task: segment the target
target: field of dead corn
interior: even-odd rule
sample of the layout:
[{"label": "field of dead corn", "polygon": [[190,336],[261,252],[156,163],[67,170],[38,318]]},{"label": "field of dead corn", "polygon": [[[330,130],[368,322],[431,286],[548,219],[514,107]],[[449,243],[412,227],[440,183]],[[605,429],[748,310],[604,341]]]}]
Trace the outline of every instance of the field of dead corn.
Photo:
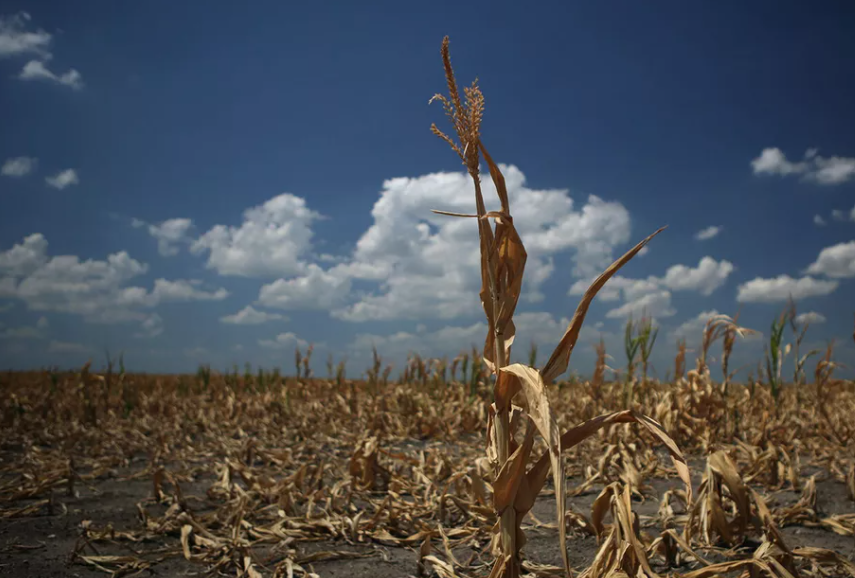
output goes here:
[{"label": "field of dead corn", "polygon": [[[390,380],[379,357],[365,382],[345,378],[284,377],[270,372],[217,374],[203,369],[195,376],[132,375],[121,372],[12,373],[2,375],[2,445],[0,449],[0,576],[195,575],[262,576],[487,576],[501,555],[500,513],[509,508],[515,513],[515,551],[521,575],[563,576],[559,529],[564,531],[570,567],[585,576],[855,576],[855,461],[852,454],[855,383],[836,381],[822,358],[811,381],[772,389],[767,381],[747,385],[715,383],[703,363],[669,384],[648,380],[602,382],[602,370],[590,382],[561,382],[544,388],[564,459],[558,485],[566,494],[556,523],[556,483],[547,480],[549,447],[527,416],[538,413],[537,406],[516,395],[510,405],[508,461],[500,468],[486,425],[495,422],[494,389],[487,366],[467,353],[450,362],[412,358],[400,379]],[[613,411],[625,404],[632,390],[631,410]]]},{"label": "field of dead corn", "polygon": [[[347,379],[343,363],[328,362],[329,378],[314,378],[309,370],[311,351],[296,353],[296,377],[283,377],[279,371],[213,372],[205,366],[194,376],[129,374],[109,360],[106,369],[0,374],[0,571],[1,576],[226,576],[517,577],[521,576],[644,577],[855,576],[855,383],[837,379],[832,344],[823,352],[799,351],[808,327],[797,324],[793,303],[772,324],[765,361],[746,383],[735,383],[728,361],[741,336],[751,331],[724,314],[708,319],[693,368],[688,372],[685,341],[679,344],[670,381],[648,380],[647,363],[658,332],[649,318],[626,322],[626,368],[618,373],[608,367],[603,342],[591,381],[564,380],[589,304],[608,280],[662,230],[654,232],[607,268],[584,294],[566,332],[543,367],[509,362],[515,331],[513,317],[522,285],[527,252],[515,228],[504,180],[479,137],[485,101],[477,83],[458,91],[445,39],[441,48],[449,94],[439,96],[458,139],[431,127],[457,153],[473,180],[475,214],[438,213],[471,220],[481,242],[481,298],[488,329],[483,348],[447,361],[413,356],[396,380],[377,352],[366,379]],[[481,190],[480,160],[484,159],[501,208],[487,212]],[[709,365],[713,348],[721,353],[721,378],[712,377]]]}]

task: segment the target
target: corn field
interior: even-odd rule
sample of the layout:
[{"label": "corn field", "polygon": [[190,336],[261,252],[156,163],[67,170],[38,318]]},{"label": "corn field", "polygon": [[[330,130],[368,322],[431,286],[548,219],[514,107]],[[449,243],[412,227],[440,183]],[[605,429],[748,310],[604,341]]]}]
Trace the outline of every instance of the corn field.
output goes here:
[{"label": "corn field", "polygon": [[[433,97],[443,105],[454,132],[431,128],[459,157],[473,181],[474,214],[435,212],[472,221],[480,242],[481,301],[488,328],[483,346],[448,360],[412,356],[396,375],[375,349],[372,368],[357,378],[348,377],[344,362],[327,361],[328,377],[317,377],[310,371],[311,350],[295,352],[293,376],[257,368],[219,372],[202,366],[195,375],[131,375],[109,358],[106,369],[4,373],[0,382],[0,574],[12,576],[183,576],[290,577],[294,576],[539,577],[855,577],[855,383],[836,378],[833,344],[823,352],[799,350],[808,327],[795,325],[795,304],[790,304],[773,323],[765,357],[744,383],[728,360],[742,338],[756,331],[739,325],[738,315],[709,318],[693,364],[683,340],[675,349],[673,377],[660,381],[647,375],[653,346],[666,347],[650,317],[626,322],[626,352],[607,352],[604,343],[580,343],[579,336],[590,303],[613,275],[650,242],[668,242],[663,227],[643,239],[592,282],[547,362],[538,369],[533,346],[529,364],[509,363],[516,335],[513,317],[521,290],[526,258],[500,170],[480,138],[485,103],[477,83],[459,90],[445,39],[441,54],[449,94]],[[591,380],[565,379],[575,347],[594,347],[598,360]],[[502,208],[487,213],[481,189],[481,162],[488,168]],[[721,375],[711,373],[712,350],[721,351]]]}]

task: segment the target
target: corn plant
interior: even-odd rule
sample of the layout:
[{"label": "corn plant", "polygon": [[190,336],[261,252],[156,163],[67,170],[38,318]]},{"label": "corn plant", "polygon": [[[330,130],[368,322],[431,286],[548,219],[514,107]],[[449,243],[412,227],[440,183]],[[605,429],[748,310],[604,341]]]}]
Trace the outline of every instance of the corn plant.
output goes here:
[{"label": "corn plant", "polygon": [[[696,373],[703,376],[708,370],[708,357],[710,347],[720,338],[724,338],[731,333],[743,337],[754,333],[756,331],[739,326],[736,322],[738,318],[738,314],[733,318],[726,315],[712,315],[706,322],[702,335],[702,340],[700,354],[696,361]],[[728,347],[728,358],[732,350],[733,343],[731,342]]]},{"label": "corn plant", "polygon": [[643,316],[638,325],[637,330],[639,342],[639,350],[641,355],[642,369],[642,383],[646,383],[648,376],[648,365],[650,356],[658,334],[659,328],[653,326],[651,318]]},{"label": "corn plant", "polygon": [[210,366],[205,364],[200,364],[197,369],[197,382],[199,386],[203,391],[207,391],[210,384],[211,372]]},{"label": "corn plant", "polygon": [[766,349],[766,373],[770,388],[773,398],[777,404],[779,399],[782,382],[781,377],[783,360],[790,351],[790,345],[783,347],[783,334],[786,326],[787,310],[784,310],[781,315],[772,322],[770,336],[770,342]]},{"label": "corn plant", "polygon": [[595,351],[597,356],[595,367],[591,382],[591,392],[594,399],[599,401],[601,398],[601,389],[605,380],[605,372],[607,368],[606,359],[607,356],[605,344],[602,336],[595,347]]},{"label": "corn plant", "polygon": [[[498,519],[496,543],[499,554],[490,575],[495,578],[518,578],[520,574],[520,551],[525,539],[521,526],[522,520],[531,509],[551,469],[555,488],[560,550],[565,572],[570,574],[566,545],[564,471],[561,453],[602,428],[615,422],[639,422],[665,443],[690,494],[691,490],[686,463],[679,450],[657,422],[628,410],[600,416],[573,428],[561,436],[550,405],[547,386],[566,371],[590,303],[609,278],[640,251],[662,228],[646,238],[606,269],[588,288],[557,347],[541,370],[518,364],[508,364],[515,333],[513,316],[520,294],[527,254],[514,225],[503,175],[487,151],[479,135],[484,108],[484,97],[476,82],[464,89],[462,98],[454,76],[446,36],[441,51],[449,95],[437,95],[430,99],[441,102],[458,138],[457,142],[432,124],[431,131],[447,143],[462,161],[474,184],[476,214],[464,214],[434,211],[445,215],[476,219],[480,243],[481,300],[488,326],[483,352],[484,362],[495,377],[493,402],[490,406],[487,455],[495,469],[493,484],[493,508]],[[487,213],[481,189],[480,167],[481,154],[486,162],[501,208]],[[526,466],[533,448],[535,430],[543,437],[547,448],[527,473]],[[520,445],[516,441],[514,428],[525,423],[525,439]],[[520,408],[512,406],[516,395],[524,399]],[[519,419],[510,420],[511,409]]]},{"label": "corn plant", "polygon": [[340,360],[336,367],[335,376],[336,384],[340,387],[343,383],[346,377],[346,358]]},{"label": "corn plant", "polygon": [[537,355],[537,345],[533,340],[530,345],[529,356],[529,367],[536,367]]},{"label": "corn plant", "polygon": [[806,380],[806,373],[804,368],[809,358],[819,353],[819,349],[813,349],[807,352],[803,355],[800,355],[801,346],[810,325],[809,320],[801,324],[797,323],[796,307],[795,302],[790,299],[787,315],[790,327],[794,337],[793,346],[794,367],[793,382],[800,393],[800,386],[804,384]]},{"label": "corn plant", "polygon": [[633,323],[632,316],[630,316],[627,321],[625,328],[625,337],[624,342],[627,361],[627,367],[624,386],[624,408],[631,408],[633,396],[633,387],[634,371],[636,363],[635,359],[641,344],[641,337],[633,334],[635,327]]},{"label": "corn plant", "polygon": [[675,357],[674,379],[678,380],[685,375],[685,370],[686,342],[685,338],[680,338],[677,343],[677,347],[678,351]]},{"label": "corn plant", "polygon": [[817,363],[814,374],[816,397],[815,401],[819,412],[833,436],[842,446],[846,446],[852,435],[853,430],[846,420],[835,420],[828,408],[834,404],[833,394],[829,394],[828,388],[831,383],[834,370],[841,366],[831,359],[834,346],[833,341],[828,343],[825,354]]},{"label": "corn plant", "polygon": [[[306,380],[314,376],[310,366],[311,359],[313,351],[313,344],[310,343],[307,348],[306,353],[302,360],[303,372],[303,376]],[[299,375],[299,369],[298,372]]]},{"label": "corn plant", "polygon": [[376,347],[372,344],[372,367],[367,372],[367,386],[372,395],[377,393],[380,377],[380,373],[382,366],[382,360],[377,351]]}]

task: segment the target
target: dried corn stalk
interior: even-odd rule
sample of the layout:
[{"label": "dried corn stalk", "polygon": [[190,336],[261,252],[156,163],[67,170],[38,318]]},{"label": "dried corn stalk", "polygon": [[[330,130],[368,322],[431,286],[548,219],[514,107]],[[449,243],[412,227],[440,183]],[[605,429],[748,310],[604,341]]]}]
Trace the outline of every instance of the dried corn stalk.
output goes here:
[{"label": "dried corn stalk", "polygon": [[[545,483],[547,472],[551,469],[555,490],[560,549],[565,571],[570,574],[564,523],[565,501],[563,451],[609,423],[635,421],[645,426],[666,444],[685,483],[690,487],[687,466],[677,447],[657,423],[649,418],[630,412],[601,416],[560,436],[547,393],[547,385],[566,370],[590,303],[609,278],[643,248],[661,229],[649,236],[614,263],[594,281],[583,297],[562,339],[541,371],[521,364],[507,365],[515,335],[513,316],[521,291],[526,252],[514,225],[503,175],[480,140],[480,126],[484,105],[483,96],[476,83],[464,90],[465,102],[461,99],[451,65],[447,36],[441,51],[450,96],[437,95],[433,98],[441,101],[459,139],[459,144],[432,124],[432,131],[449,144],[462,160],[474,182],[476,215],[436,212],[461,217],[473,217],[477,220],[480,242],[482,284],[480,294],[488,325],[483,355],[485,361],[496,377],[490,424],[488,455],[494,457],[497,471],[493,487],[501,553],[494,566],[493,575],[505,578],[518,578],[520,571],[520,552],[525,540],[520,524]],[[487,212],[481,190],[479,154],[483,154],[500,202],[499,211]],[[519,394],[528,419],[525,440],[520,446],[514,442],[515,426],[521,420],[510,420],[511,402]],[[547,444],[547,450],[527,473],[526,468],[533,445],[534,428]],[[490,224],[490,218],[495,222],[495,231]]]}]

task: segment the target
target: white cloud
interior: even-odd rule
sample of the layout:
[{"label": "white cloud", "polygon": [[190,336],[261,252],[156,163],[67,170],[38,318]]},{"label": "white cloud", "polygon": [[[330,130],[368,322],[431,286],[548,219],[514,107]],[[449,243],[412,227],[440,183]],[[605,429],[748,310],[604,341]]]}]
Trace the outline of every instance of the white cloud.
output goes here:
[{"label": "white cloud", "polygon": [[27,62],[19,74],[18,78],[24,80],[44,80],[57,83],[78,90],[82,89],[84,85],[81,74],[77,70],[73,68],[61,74],[57,74],[49,70],[42,61],[36,60],[32,60]]},{"label": "white cloud", "polygon": [[25,176],[34,170],[37,165],[37,158],[22,156],[20,157],[10,158],[5,161],[0,172],[2,175],[12,177],[21,177]]},{"label": "white cloud", "polygon": [[51,341],[48,347],[48,353],[54,353],[83,354],[91,352],[91,348],[82,344],[78,343],[58,341]]},{"label": "white cloud", "polygon": [[709,319],[720,314],[716,309],[704,311],[694,317],[687,320],[670,332],[670,340],[674,341],[681,338],[685,339],[690,343],[697,343],[701,341],[701,335]]},{"label": "white cloud", "polygon": [[708,240],[713,238],[721,232],[722,228],[721,226],[709,226],[695,234],[695,240]]},{"label": "white cloud", "polygon": [[855,241],[851,241],[847,243],[842,243],[822,249],[815,262],[810,265],[806,271],[809,274],[822,274],[834,278],[850,278],[855,277]]},{"label": "white cloud", "polygon": [[0,58],[9,57],[25,54],[35,54],[45,58],[51,57],[48,50],[51,40],[51,35],[43,30],[30,31],[26,29],[31,18],[27,12],[20,12],[10,16],[0,16]]},{"label": "white cloud", "polygon": [[667,270],[662,283],[671,290],[685,290],[698,291],[703,295],[708,296],[724,284],[728,276],[733,272],[734,268],[732,264],[725,260],[718,262],[711,257],[705,256],[699,262],[697,267],[693,268],[682,265],[674,265]]},{"label": "white cloud", "polygon": [[671,305],[671,292],[666,290],[663,290],[652,293],[648,293],[634,299],[625,303],[619,307],[611,310],[606,313],[606,318],[623,318],[632,315],[636,317],[643,315],[647,315],[653,317],[667,317],[675,315],[676,311]]},{"label": "white cloud", "polygon": [[817,154],[817,149],[808,149],[802,161],[795,163],[788,161],[784,153],[778,148],[767,148],[762,151],[760,156],[751,161],[754,174],[768,174],[784,176],[795,174],[803,174],[803,179],[824,185],[834,185],[844,183],[855,178],[855,158],[839,157],[823,157]]},{"label": "white cloud", "polygon": [[[470,213],[474,211],[474,193],[469,175],[462,173],[435,173],[413,178],[398,178],[385,181],[379,198],[372,210],[373,223],[358,241],[351,256],[312,255],[312,222],[323,217],[308,208],[304,199],[285,193],[246,211],[241,226],[216,225],[191,244],[192,254],[209,253],[207,266],[223,275],[277,278],[261,287],[257,304],[280,309],[331,309],[333,317],[354,322],[429,317],[449,318],[479,314],[480,258],[477,225],[472,219],[453,218],[431,213],[431,208]],[[544,297],[538,288],[555,272],[554,254],[572,250],[573,273],[580,276],[597,274],[614,259],[614,248],[629,241],[629,214],[621,204],[590,196],[578,210],[566,190],[536,190],[525,187],[525,177],[515,166],[503,166],[515,223],[529,254],[522,298],[535,303]],[[486,179],[482,187],[489,210],[497,207],[494,185]],[[352,292],[354,281],[377,283],[376,289]],[[133,220],[136,227],[148,226],[143,221]],[[330,264],[323,267],[313,261]]]},{"label": "white cloud", "polygon": [[78,175],[74,169],[67,169],[51,177],[46,177],[46,181],[49,186],[61,190],[71,185],[74,185],[79,183]]},{"label": "white cloud", "polygon": [[306,267],[305,259],[311,247],[312,233],[310,223],[322,217],[317,212],[308,209],[304,199],[290,194],[284,193],[244,212],[243,222],[239,227],[222,225],[216,225],[196,240],[190,248],[195,255],[209,252],[207,267],[216,270],[219,274],[249,277],[276,277],[302,274]]},{"label": "white cloud", "polygon": [[193,225],[192,220],[187,218],[175,218],[166,220],[158,224],[149,224],[139,219],[134,218],[131,225],[136,228],[145,227],[150,235],[158,241],[158,251],[161,256],[173,256],[177,254],[179,250],[176,245],[183,244],[189,244],[190,240],[187,234]]},{"label": "white cloud", "polygon": [[767,303],[785,301],[791,297],[795,300],[799,300],[810,297],[828,295],[838,287],[839,283],[835,281],[818,280],[811,277],[804,277],[795,279],[787,275],[782,275],[775,278],[757,278],[742,284],[738,287],[737,302],[763,302]]},{"label": "white cloud", "polygon": [[46,250],[48,245],[47,241],[42,234],[37,233],[25,237],[22,243],[14,245],[11,249],[0,253],[0,275],[7,275],[11,277],[17,277],[29,275],[47,262]]},{"label": "white cloud", "polygon": [[831,215],[833,220],[842,222],[845,221],[851,221],[855,222],[855,206],[848,214],[845,210],[836,209],[832,210]]},{"label": "white cloud", "polygon": [[[433,317],[445,319],[479,314],[480,258],[477,225],[473,220],[433,214],[430,209],[467,213],[475,212],[473,186],[467,173],[445,172],[410,178],[395,178],[384,182],[380,197],[372,209],[373,225],[360,237],[351,260],[337,267],[350,278],[380,282],[379,290],[361,295],[358,301],[335,311],[334,316],[351,321]],[[593,276],[614,259],[614,248],[629,241],[630,217],[620,203],[604,201],[592,194],[578,210],[566,190],[537,190],[526,187],[524,174],[514,166],[500,165],[504,174],[514,221],[528,255],[523,293],[527,301],[536,301],[542,297],[539,287],[554,271],[553,255],[571,250],[574,276]],[[483,191],[488,210],[497,208],[495,186],[485,177]]]},{"label": "white cloud", "polygon": [[[635,279],[619,276],[612,277],[600,291],[597,298],[605,302],[613,302],[623,299],[623,304],[608,311],[606,315],[610,318],[621,318],[631,315],[638,316],[643,313],[655,317],[672,317],[676,312],[671,303],[672,291],[695,291],[707,297],[724,284],[734,269],[733,265],[726,260],[718,261],[706,255],[699,262],[697,266],[675,265],[669,267],[663,277],[650,276],[645,279]],[[568,291],[568,295],[583,295],[593,279],[576,281]]]},{"label": "white cloud", "polygon": [[814,312],[806,312],[796,315],[795,321],[797,324],[802,325],[809,323],[813,325],[826,322],[826,317],[820,313]]},{"label": "white cloud", "polygon": [[258,342],[261,347],[268,349],[293,349],[297,347],[304,348],[309,344],[304,340],[297,337],[297,335],[292,332],[285,332],[277,335],[275,339],[271,340],[259,340]]},{"label": "white cloud", "polygon": [[37,233],[27,237],[20,243],[5,251],[0,251],[0,296],[21,299],[31,311],[52,311],[78,315],[90,323],[118,323],[136,321],[141,323],[144,335],[158,334],[162,328],[162,320],[157,316],[145,311],[163,302],[180,301],[221,300],[228,296],[228,292],[222,288],[211,291],[200,289],[200,281],[156,279],[152,291],[138,286],[125,286],[128,281],[147,272],[148,266],[135,260],[123,251],[109,255],[105,260],[80,260],[78,256],[64,255],[49,257],[47,253],[48,244],[43,235]]},{"label": "white cloud", "polygon": [[805,173],[808,169],[808,163],[804,161],[796,163],[792,163],[787,160],[785,154],[778,148],[764,148],[759,157],[752,160],[751,164],[754,174],[762,174],[787,175],[797,173]]},{"label": "white cloud", "polygon": [[160,278],[155,280],[154,288],[150,295],[150,298],[153,304],[168,301],[217,301],[225,299],[230,293],[223,288],[220,288],[212,292],[201,290],[196,287],[202,283],[196,280],[178,280],[172,281]]},{"label": "white cloud", "polygon": [[219,318],[222,323],[238,325],[256,325],[276,320],[283,321],[287,320],[288,318],[280,314],[259,311],[250,306],[248,306],[234,314]]},{"label": "white cloud", "polygon": [[140,331],[134,334],[135,337],[144,338],[151,338],[159,336],[163,331],[163,321],[159,314],[154,313],[146,317],[145,317],[140,325]]},{"label": "white cloud", "polygon": [[267,307],[289,310],[304,309],[328,309],[340,305],[350,291],[351,283],[346,270],[339,266],[333,267],[330,271],[325,271],[317,265],[310,264],[306,266],[307,272],[302,276],[290,279],[280,279],[262,286],[259,293],[258,303]]},{"label": "white cloud", "polygon": [[821,216],[817,214],[818,215],[814,215],[813,220],[814,224],[818,226],[824,226],[827,224],[824,218]]},{"label": "white cloud", "polygon": [[855,158],[835,157],[828,158],[816,157],[817,169],[809,176],[814,180],[821,184],[827,184],[832,185],[846,182],[855,178]]}]

